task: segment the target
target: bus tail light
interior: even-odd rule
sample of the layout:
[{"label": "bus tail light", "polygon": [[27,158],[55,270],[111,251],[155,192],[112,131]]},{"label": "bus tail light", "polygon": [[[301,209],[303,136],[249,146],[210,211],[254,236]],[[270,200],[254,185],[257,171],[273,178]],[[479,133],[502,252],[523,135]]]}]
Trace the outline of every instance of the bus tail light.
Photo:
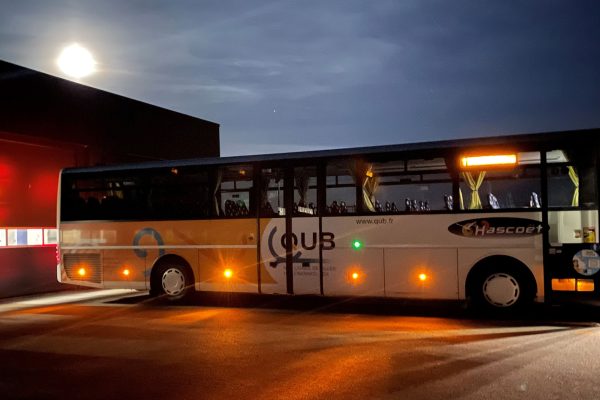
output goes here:
[{"label": "bus tail light", "polygon": [[552,279],[552,290],[555,291],[575,291],[576,284],[576,280],[574,279]]},{"label": "bus tail light", "polygon": [[588,292],[593,292],[595,288],[594,280],[588,279],[576,279],[571,278],[567,279],[552,279],[552,291],[565,291]]},{"label": "bus tail light", "polygon": [[589,279],[578,279],[577,282],[577,291],[580,292],[593,292],[594,290],[594,281]]}]

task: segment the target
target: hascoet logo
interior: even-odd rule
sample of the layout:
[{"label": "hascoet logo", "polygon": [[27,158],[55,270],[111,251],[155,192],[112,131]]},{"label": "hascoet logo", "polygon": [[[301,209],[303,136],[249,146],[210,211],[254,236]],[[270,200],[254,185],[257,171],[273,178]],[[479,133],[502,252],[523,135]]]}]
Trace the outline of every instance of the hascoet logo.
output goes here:
[{"label": "hascoet logo", "polygon": [[462,221],[453,224],[448,227],[449,232],[461,236],[479,238],[518,237],[531,236],[541,234],[544,228],[541,222],[534,220],[519,218],[493,217],[482,219],[474,219]]}]

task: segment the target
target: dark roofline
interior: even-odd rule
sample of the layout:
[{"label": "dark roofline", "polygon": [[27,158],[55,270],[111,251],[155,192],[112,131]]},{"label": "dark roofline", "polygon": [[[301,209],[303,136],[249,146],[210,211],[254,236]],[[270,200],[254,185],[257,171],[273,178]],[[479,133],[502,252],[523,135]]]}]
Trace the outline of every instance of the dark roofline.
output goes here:
[{"label": "dark roofline", "polygon": [[467,147],[482,147],[497,146],[510,147],[511,145],[544,142],[544,146],[549,148],[558,142],[582,140],[590,140],[595,143],[600,142],[600,127],[587,129],[505,135],[486,137],[468,138],[448,140],[362,147],[282,153],[187,159],[172,161],[161,161],[82,168],[67,168],[64,173],[115,171],[126,169],[139,169],[162,168],[181,166],[206,165],[218,165],[291,160],[350,156],[359,154],[366,155],[402,152],[420,152],[428,150],[446,150]]},{"label": "dark roofline", "polygon": [[[125,102],[134,103],[163,110],[170,113],[174,113],[184,118],[191,118],[220,127],[220,124],[207,120],[163,107],[138,100],[126,97],[122,95],[93,87],[82,83],[73,81],[53,75],[9,62],[4,60],[0,59],[0,64],[4,63],[8,65],[8,67],[15,68],[15,74],[17,70],[25,70],[30,73],[34,74],[43,75],[44,79],[52,80],[64,83],[68,85],[75,85],[84,89],[92,91],[99,92],[108,97],[118,98]],[[1,74],[0,79],[2,79]]]}]

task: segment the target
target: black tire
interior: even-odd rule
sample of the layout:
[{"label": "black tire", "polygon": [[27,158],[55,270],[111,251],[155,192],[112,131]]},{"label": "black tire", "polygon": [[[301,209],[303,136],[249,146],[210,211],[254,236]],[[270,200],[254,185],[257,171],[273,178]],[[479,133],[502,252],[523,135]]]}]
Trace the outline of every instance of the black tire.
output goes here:
[{"label": "black tire", "polygon": [[189,296],[194,288],[194,279],[189,267],[180,263],[166,262],[156,266],[157,270],[153,276],[150,294],[171,302],[181,300]]},{"label": "black tire", "polygon": [[469,281],[469,290],[471,303],[477,309],[482,309],[498,313],[509,313],[515,311],[521,311],[532,304],[535,294],[535,284],[523,268],[508,264],[503,266],[497,265],[481,267],[476,271],[474,271],[474,275]]}]

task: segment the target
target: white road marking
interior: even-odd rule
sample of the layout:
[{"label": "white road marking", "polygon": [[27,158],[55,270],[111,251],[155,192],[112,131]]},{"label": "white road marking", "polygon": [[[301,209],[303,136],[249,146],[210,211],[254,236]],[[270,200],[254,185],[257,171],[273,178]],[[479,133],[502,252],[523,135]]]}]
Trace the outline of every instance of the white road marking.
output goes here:
[{"label": "white road marking", "polygon": [[128,289],[115,289],[113,290],[88,290],[81,292],[67,293],[63,292],[56,294],[39,295],[31,298],[16,298],[0,302],[0,312],[15,311],[34,307],[55,305],[69,303],[88,301],[117,296],[122,296],[140,293],[136,291]]},{"label": "white road marking", "polygon": [[162,354],[172,349],[172,344],[166,341],[131,339],[116,338],[112,339],[93,337],[43,335],[28,335],[17,338],[0,342],[0,349],[4,350],[36,352],[69,355],[73,355],[93,357],[107,357],[123,359],[160,359]]}]

